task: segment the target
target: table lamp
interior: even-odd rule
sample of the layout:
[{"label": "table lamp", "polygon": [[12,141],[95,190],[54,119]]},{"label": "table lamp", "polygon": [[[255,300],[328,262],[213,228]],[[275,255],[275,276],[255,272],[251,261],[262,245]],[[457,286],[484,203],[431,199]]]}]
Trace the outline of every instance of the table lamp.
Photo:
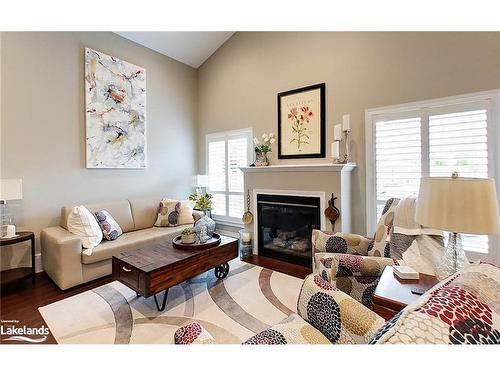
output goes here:
[{"label": "table lamp", "polygon": [[16,232],[15,227],[11,222],[11,218],[9,216],[7,201],[18,200],[23,199],[22,186],[22,179],[0,179],[0,237],[4,238],[9,237],[14,237]]},{"label": "table lamp", "polygon": [[415,217],[416,222],[427,227],[439,229],[450,232],[448,243],[442,258],[437,266],[437,276],[442,279],[464,268],[468,262],[462,244],[460,233],[483,235],[500,233],[500,224],[498,204],[494,179],[468,178],[460,178],[455,171],[450,178],[432,177],[425,177],[421,179],[419,194],[417,201]]}]

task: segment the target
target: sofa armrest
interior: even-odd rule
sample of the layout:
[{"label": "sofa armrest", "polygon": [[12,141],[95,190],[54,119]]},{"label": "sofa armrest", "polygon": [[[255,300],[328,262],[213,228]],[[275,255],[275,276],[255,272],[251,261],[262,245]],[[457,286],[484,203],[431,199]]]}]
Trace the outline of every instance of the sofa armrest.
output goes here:
[{"label": "sofa armrest", "polygon": [[333,280],[338,277],[353,276],[381,276],[386,266],[392,266],[398,264],[396,260],[389,258],[370,256],[363,256],[348,254],[334,254],[331,258],[331,262],[330,279]]},{"label": "sofa armrest", "polygon": [[200,324],[198,322],[194,322],[180,328],[175,331],[174,336],[174,343],[179,345],[194,344],[215,344],[216,342],[212,335]]},{"label": "sofa armrest", "polygon": [[299,295],[297,309],[299,315],[329,339],[329,341],[335,344],[367,344],[374,335],[385,322],[384,319],[326,281],[317,274],[312,274],[305,279]]},{"label": "sofa armrest", "polygon": [[83,281],[81,257],[82,249],[82,243],[79,237],[62,228],[61,226],[47,228],[41,231],[41,244],[42,264],[45,271],[59,287],[63,290],[82,283]]}]

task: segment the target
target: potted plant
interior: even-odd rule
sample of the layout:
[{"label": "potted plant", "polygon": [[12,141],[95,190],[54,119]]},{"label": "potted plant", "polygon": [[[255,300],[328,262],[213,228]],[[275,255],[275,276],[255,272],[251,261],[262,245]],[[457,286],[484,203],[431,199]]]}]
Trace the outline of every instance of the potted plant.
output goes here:
[{"label": "potted plant", "polygon": [[194,201],[195,205],[194,209],[201,211],[203,211],[205,214],[212,209],[212,200],[213,196],[209,193],[200,194],[196,193],[192,193],[189,197],[189,200]]},{"label": "potted plant", "polygon": [[191,244],[196,242],[196,232],[194,228],[185,228],[181,233],[181,242],[185,244]]},{"label": "potted plant", "polygon": [[267,157],[267,153],[272,151],[271,145],[276,142],[276,138],[273,132],[268,134],[264,133],[262,136],[262,142],[258,138],[254,138],[254,149],[256,154],[256,158],[254,164],[256,166],[265,166],[269,165],[269,161]]}]

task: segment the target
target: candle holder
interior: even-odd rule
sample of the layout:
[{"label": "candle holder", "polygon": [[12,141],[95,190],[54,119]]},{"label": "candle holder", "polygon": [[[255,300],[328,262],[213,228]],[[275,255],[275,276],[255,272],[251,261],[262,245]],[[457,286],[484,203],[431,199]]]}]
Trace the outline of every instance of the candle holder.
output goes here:
[{"label": "candle holder", "polygon": [[345,144],[343,160],[340,162],[344,164],[349,163],[350,156],[349,147],[349,135],[350,131],[348,130],[344,130],[344,140]]},{"label": "candle holder", "polygon": [[251,233],[251,232],[245,229],[243,229],[239,231],[239,251],[240,259],[245,259],[251,256],[253,252]]}]

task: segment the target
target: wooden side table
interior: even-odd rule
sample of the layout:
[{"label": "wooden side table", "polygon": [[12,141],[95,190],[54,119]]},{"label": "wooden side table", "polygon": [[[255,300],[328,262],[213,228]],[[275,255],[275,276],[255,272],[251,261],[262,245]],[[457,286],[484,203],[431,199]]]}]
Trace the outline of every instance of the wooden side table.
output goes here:
[{"label": "wooden side table", "polygon": [[25,241],[31,241],[31,267],[20,267],[12,269],[1,271],[0,276],[1,284],[5,285],[9,284],[26,279],[31,277],[33,283],[35,279],[35,237],[33,232],[24,231],[26,232],[17,232],[16,237],[10,238],[0,238],[0,247],[21,243]]},{"label": "wooden side table", "polygon": [[373,311],[387,320],[391,318],[408,305],[422,296],[411,293],[411,289],[415,287],[428,290],[440,281],[434,276],[423,274],[419,274],[419,280],[403,280],[394,275],[392,266],[387,266],[384,270],[379,282],[372,297]]}]

